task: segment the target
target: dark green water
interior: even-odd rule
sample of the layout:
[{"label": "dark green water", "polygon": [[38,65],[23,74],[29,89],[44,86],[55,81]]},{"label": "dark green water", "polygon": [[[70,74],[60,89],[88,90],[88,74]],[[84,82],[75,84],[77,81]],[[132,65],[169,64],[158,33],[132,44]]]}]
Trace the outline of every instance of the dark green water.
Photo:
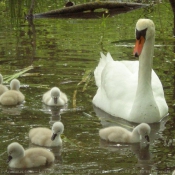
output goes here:
[{"label": "dark green water", "polygon": [[[0,8],[0,72],[3,75],[12,75],[20,71],[24,68],[32,65],[34,68],[19,78],[22,85],[21,90],[26,95],[26,103],[16,108],[8,108],[0,107],[0,137],[1,141],[0,148],[0,174],[6,173],[10,175],[8,165],[6,162],[7,157],[6,148],[12,141],[17,141],[27,148],[31,145],[28,138],[28,131],[34,127],[41,126],[50,128],[53,121],[60,119],[59,117],[53,117],[51,110],[44,108],[41,101],[43,93],[53,86],[57,86],[66,93],[69,99],[68,110],[60,112],[61,119],[65,126],[63,138],[63,147],[60,149],[50,149],[56,154],[56,162],[50,167],[44,169],[26,170],[23,174],[114,174],[171,174],[175,167],[175,152],[173,139],[175,134],[174,111],[175,96],[174,87],[174,81],[175,41],[172,37],[173,15],[168,1],[165,1],[148,9],[142,9],[119,15],[111,18],[103,19],[34,19],[33,23],[29,23],[23,19],[23,12],[27,12],[31,2],[27,1],[23,4],[12,1],[0,1]],[[104,143],[99,139],[98,132],[100,128],[109,125],[118,125],[119,121],[98,111],[94,110],[91,101],[97,90],[93,76],[90,80],[88,85],[85,83],[78,84],[87,73],[93,71],[99,60],[100,56],[99,52],[106,50],[110,52],[115,60],[134,60],[132,53],[134,42],[134,32],[135,24],[138,19],[145,17],[151,18],[155,22],[156,28],[156,36],[154,64],[153,67],[160,78],[164,87],[166,97],[169,107],[169,115],[166,121],[162,123],[160,128],[159,124],[152,126],[153,131],[151,144],[149,149],[145,148],[140,148],[139,144],[133,145],[111,145]],[[36,4],[35,12],[37,13],[55,9],[62,5],[63,1],[54,2],[50,1]]]}]

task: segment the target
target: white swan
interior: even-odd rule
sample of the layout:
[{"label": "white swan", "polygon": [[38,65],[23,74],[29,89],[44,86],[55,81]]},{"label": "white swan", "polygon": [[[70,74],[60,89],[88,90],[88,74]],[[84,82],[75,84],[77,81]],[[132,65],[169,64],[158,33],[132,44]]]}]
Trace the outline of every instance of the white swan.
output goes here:
[{"label": "white swan", "polygon": [[1,95],[6,91],[9,89],[4,85],[3,84],[3,77],[1,73],[0,75],[0,95]]},{"label": "white swan", "polygon": [[32,143],[42,146],[51,147],[57,146],[61,146],[62,144],[62,140],[60,136],[63,133],[64,129],[64,124],[63,126],[62,122],[55,122],[52,127],[52,130],[48,129],[49,128],[44,128],[40,127],[31,129],[29,132],[29,137]]},{"label": "white swan", "polygon": [[62,106],[66,104],[68,100],[66,94],[61,91],[60,90],[59,88],[55,87],[52,88],[52,89],[48,91],[44,94],[42,99],[43,103],[44,103],[49,106]]},{"label": "white swan", "polygon": [[23,146],[16,142],[14,142],[9,145],[8,145],[7,149],[8,155],[8,162],[10,167],[13,168],[31,168],[35,167],[44,166],[50,164],[54,162],[55,158],[53,154],[53,153],[46,149],[42,148],[30,148],[26,150],[24,150]]},{"label": "white swan", "polygon": [[9,106],[14,105],[21,104],[24,100],[25,98],[23,94],[19,91],[20,87],[20,83],[19,80],[15,79],[13,79],[10,83],[10,90],[7,91],[3,93],[0,97],[0,103],[3,105]]},{"label": "white swan", "polygon": [[144,122],[149,123],[159,122],[162,118],[166,116],[168,112],[168,107],[166,101],[164,97],[164,93],[163,88],[161,82],[155,72],[152,70],[155,35],[155,27],[153,21],[148,19],[139,19],[136,25],[136,43],[134,51],[134,55],[139,57],[139,61],[114,61],[109,53],[105,56],[101,53],[101,58],[99,63],[94,72],[96,84],[98,88],[97,92],[93,99],[93,104],[108,113],[114,116],[122,118],[131,122],[140,123]]},{"label": "white swan", "polygon": [[110,142],[125,143],[134,143],[142,141],[140,140],[142,139],[147,141],[148,143],[149,141],[149,135],[151,131],[151,129],[149,125],[145,123],[142,123],[140,124],[134,128],[132,132],[131,132],[124,128],[117,126],[113,126],[105,128],[99,130],[99,135],[102,139]]}]

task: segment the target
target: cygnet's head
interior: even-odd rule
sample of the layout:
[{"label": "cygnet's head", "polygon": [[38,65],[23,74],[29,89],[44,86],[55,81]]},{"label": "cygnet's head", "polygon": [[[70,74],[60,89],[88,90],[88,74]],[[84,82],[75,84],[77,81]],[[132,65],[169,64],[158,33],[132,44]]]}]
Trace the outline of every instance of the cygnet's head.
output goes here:
[{"label": "cygnet's head", "polygon": [[136,34],[136,38],[137,40],[140,39],[140,38],[142,35],[145,39],[146,40],[153,36],[154,36],[155,30],[155,26],[152,20],[148,19],[139,19],[136,24],[136,28],[135,30]]},{"label": "cygnet's head", "polygon": [[52,134],[51,140],[54,140],[56,137],[57,136],[63,133],[64,129],[64,126],[62,122],[55,122],[52,127],[53,136]]},{"label": "cygnet's head", "polygon": [[56,87],[53,87],[51,90],[51,96],[54,100],[54,103],[57,104],[57,101],[60,96],[60,89]]},{"label": "cygnet's head", "polygon": [[20,81],[16,79],[13,79],[10,83],[10,89],[13,90],[17,90],[17,92],[20,88]]},{"label": "cygnet's head", "polygon": [[11,143],[10,146],[9,144],[7,148],[8,158],[7,162],[9,162],[13,159],[23,157],[24,155],[24,150],[23,146],[16,142]]},{"label": "cygnet's head", "polygon": [[149,125],[145,123],[142,123],[136,127],[140,136],[143,138],[144,138],[148,141],[146,142],[149,142],[149,137],[151,130],[150,126]]},{"label": "cygnet's head", "polygon": [[0,84],[3,84],[3,77],[1,73],[0,76]]}]

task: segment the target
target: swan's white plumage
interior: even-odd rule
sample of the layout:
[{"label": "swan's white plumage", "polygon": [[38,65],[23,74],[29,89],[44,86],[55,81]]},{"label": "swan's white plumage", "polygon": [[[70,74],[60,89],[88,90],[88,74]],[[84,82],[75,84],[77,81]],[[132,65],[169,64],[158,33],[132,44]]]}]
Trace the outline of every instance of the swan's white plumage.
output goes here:
[{"label": "swan's white plumage", "polygon": [[148,19],[140,19],[136,25],[136,30],[143,30],[147,27],[146,38],[140,57],[139,55],[139,61],[114,61],[108,52],[106,56],[101,53],[101,58],[99,63],[94,72],[95,79],[98,89],[96,94],[93,99],[93,104],[108,113],[114,116],[119,117],[132,122],[140,123],[144,122],[149,123],[159,122],[168,112],[168,107],[164,97],[164,93],[161,81],[160,80],[152,68],[152,61],[154,46],[154,25],[152,21]]},{"label": "swan's white plumage", "polygon": [[145,123],[142,123],[140,124],[134,128],[132,132],[131,132],[124,128],[117,126],[113,126],[105,128],[99,130],[99,135],[102,139],[110,142],[127,143],[133,143],[140,142],[142,140],[146,140],[145,137],[149,137],[149,135],[151,131],[151,129],[149,125]]},{"label": "swan's white plumage", "polygon": [[59,88],[55,87],[54,87],[45,93],[44,94],[42,98],[43,103],[49,106],[61,106],[65,105],[68,101],[66,94],[62,92]]},{"label": "swan's white plumage", "polygon": [[0,102],[2,105],[6,105],[7,106],[20,104],[24,101],[25,97],[20,91],[19,88],[20,90],[20,84],[19,80],[15,79],[13,79],[10,83],[10,90],[7,91],[3,93],[0,97]]},{"label": "swan's white plumage", "polygon": [[49,147],[60,146],[62,145],[62,140],[60,136],[63,132],[64,130],[64,126],[62,122],[55,122],[52,127],[52,130],[51,130],[47,128],[40,127],[34,128],[29,131],[29,137],[32,143],[36,144],[37,145]]},{"label": "swan's white plumage", "polygon": [[50,164],[54,162],[55,158],[53,154],[53,153],[46,149],[42,148],[30,148],[26,150],[24,150],[23,146],[16,142],[14,142],[9,145],[8,144],[7,150],[9,162],[9,166],[12,168],[31,168],[35,167],[44,166]]},{"label": "swan's white plumage", "polygon": [[0,73],[0,95],[1,95],[9,89],[4,85],[3,84],[3,77]]}]

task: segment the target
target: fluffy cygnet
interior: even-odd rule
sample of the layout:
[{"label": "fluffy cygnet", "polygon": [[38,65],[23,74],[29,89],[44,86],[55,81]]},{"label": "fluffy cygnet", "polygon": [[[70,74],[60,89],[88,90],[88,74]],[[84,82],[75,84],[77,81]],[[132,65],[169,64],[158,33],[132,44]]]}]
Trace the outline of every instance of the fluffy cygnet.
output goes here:
[{"label": "fluffy cygnet", "polygon": [[1,95],[9,89],[4,85],[3,84],[3,77],[0,73],[0,95]]},{"label": "fluffy cygnet", "polygon": [[63,133],[64,129],[64,124],[63,126],[62,122],[55,122],[52,127],[52,130],[48,129],[49,128],[44,128],[40,127],[31,129],[29,132],[29,137],[32,143],[42,146],[51,147],[57,146],[61,146],[62,144],[62,140],[60,136]]},{"label": "fluffy cygnet", "polygon": [[7,148],[8,156],[8,162],[10,167],[13,168],[31,168],[35,167],[44,166],[52,163],[53,161],[54,163],[55,158],[53,154],[53,153],[46,149],[42,148],[30,148],[26,150],[24,150],[23,146],[16,142],[12,142]]},{"label": "fluffy cygnet", "polygon": [[23,94],[19,91],[20,87],[20,83],[19,80],[15,79],[13,79],[10,83],[10,90],[7,91],[3,93],[0,97],[0,103],[3,105],[9,106],[11,105],[15,105],[19,104],[23,102],[25,98]]},{"label": "fluffy cygnet", "polygon": [[151,129],[149,125],[145,123],[142,123],[140,124],[134,128],[132,132],[131,132],[124,128],[118,126],[114,126],[101,129],[99,132],[100,137],[104,140],[112,142],[125,143],[131,143],[140,142],[141,140],[142,139],[140,138],[148,140],[146,141],[149,142],[149,136]]},{"label": "fluffy cygnet", "polygon": [[43,103],[47,104],[45,105],[54,106],[62,106],[66,104],[68,100],[66,94],[61,91],[60,90],[59,88],[55,87],[52,88],[52,89],[48,91],[44,94],[42,99]]}]

